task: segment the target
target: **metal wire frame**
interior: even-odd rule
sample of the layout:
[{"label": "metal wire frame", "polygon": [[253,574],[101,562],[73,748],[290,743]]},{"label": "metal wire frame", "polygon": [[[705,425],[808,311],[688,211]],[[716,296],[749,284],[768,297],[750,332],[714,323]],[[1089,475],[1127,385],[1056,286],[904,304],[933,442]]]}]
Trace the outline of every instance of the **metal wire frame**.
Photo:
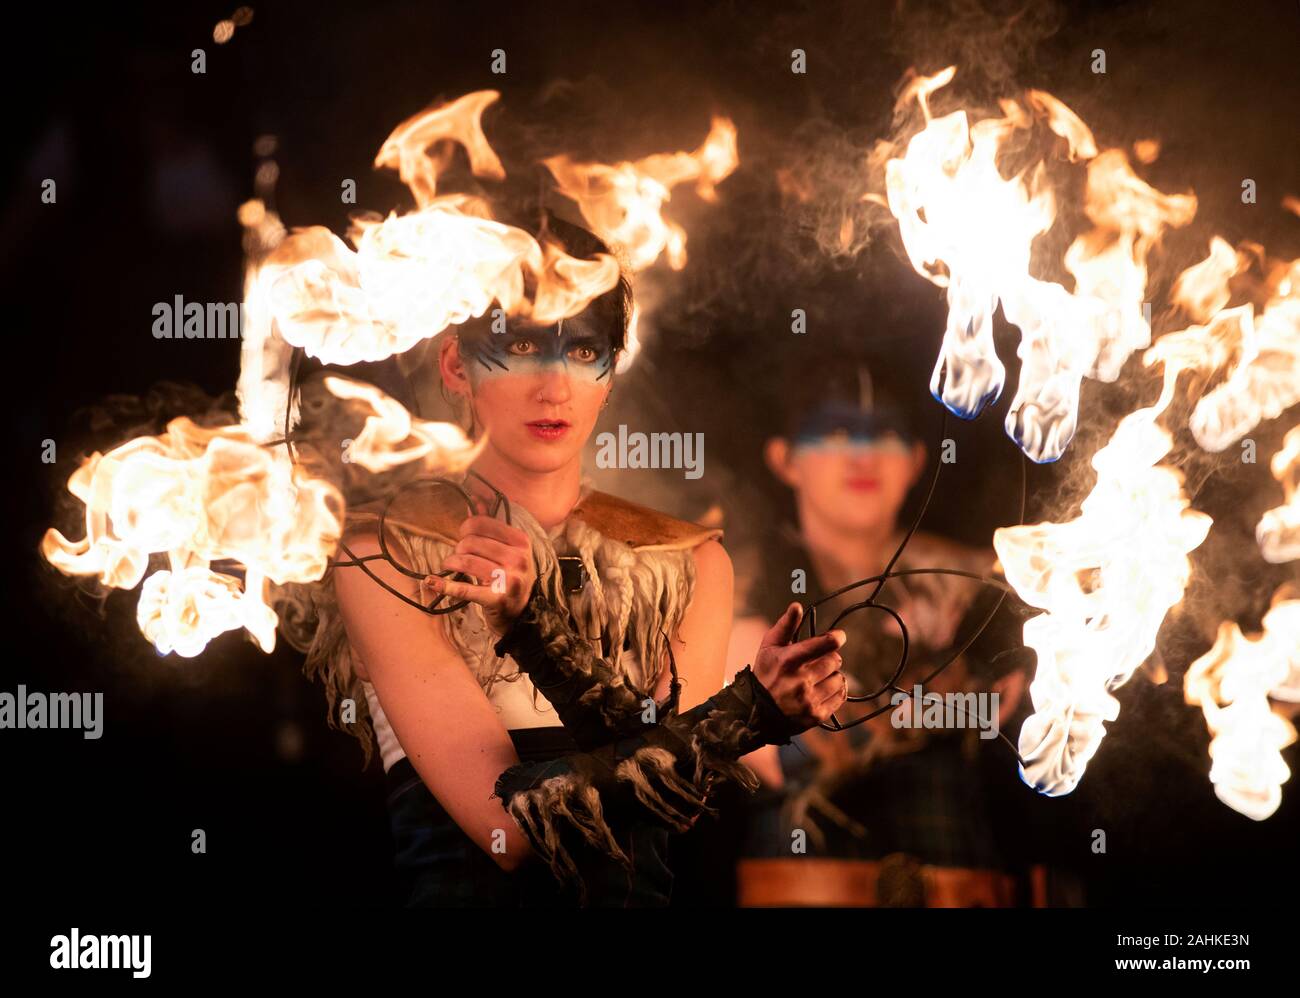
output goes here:
[{"label": "metal wire frame", "polygon": [[[893,674],[883,686],[871,693],[846,696],[846,702],[870,702],[887,693],[896,693],[911,698],[913,693],[897,685],[909,662],[910,644],[908,629],[901,615],[893,608],[876,600],[888,579],[911,575],[940,574],[966,577],[1001,590],[997,601],[975,630],[941,663],[917,685],[923,687],[954,663],[980,636],[1000,609],[1008,594],[1015,596],[1014,588],[1001,581],[987,576],[955,569],[925,568],[892,571],[894,566],[921,523],[934,494],[943,464],[937,461],[925,499],[910,527],[881,574],[846,585],[807,604],[795,636],[798,640],[806,621],[810,638],[817,635],[816,607],[847,592],[875,583],[875,587],[867,598],[842,610],[826,630],[832,630],[849,615],[864,610],[875,610],[888,614],[897,623],[902,641],[902,649]],[[891,703],[844,724],[832,713],[830,723],[822,722],[818,727],[833,732],[847,730],[895,708]],[[1021,474],[1021,493],[1019,523],[1024,522],[1027,493],[1027,475],[1023,454],[1019,462]],[[948,411],[943,409],[939,435],[940,445],[947,435]],[[1024,761],[1011,741],[999,731],[998,736],[1010,749],[1023,767]]]},{"label": "metal wire frame", "polygon": [[[379,517],[378,534],[380,553],[359,557],[340,539],[337,546],[349,557],[349,561],[330,560],[331,567],[358,567],[377,584],[409,605],[429,615],[444,615],[463,609],[471,600],[462,600],[439,607],[447,594],[439,595],[427,606],[411,598],[388,584],[371,570],[365,563],[381,558],[389,562],[392,567],[407,577],[422,580],[431,574],[473,584],[476,580],[467,574],[453,570],[443,570],[431,573],[409,569],[398,562],[389,551],[386,534],[386,520],[391,505],[404,491],[419,486],[434,485],[452,489],[465,501],[469,516],[476,513],[474,498],[456,481],[441,476],[412,481],[397,489],[385,505]],[[494,493],[493,505],[487,514],[495,518],[504,507],[506,524],[513,525],[509,499],[480,474],[471,470],[466,473],[480,481]]]}]

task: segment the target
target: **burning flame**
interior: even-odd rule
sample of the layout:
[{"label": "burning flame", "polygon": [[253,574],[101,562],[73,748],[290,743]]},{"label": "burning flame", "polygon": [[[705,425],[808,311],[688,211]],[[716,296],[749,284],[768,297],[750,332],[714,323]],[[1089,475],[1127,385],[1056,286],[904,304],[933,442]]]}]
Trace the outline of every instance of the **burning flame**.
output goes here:
[{"label": "burning flame", "polygon": [[528,232],[493,219],[486,200],[462,194],[437,195],[438,175],[450,165],[455,145],[465,147],[474,175],[501,180],[505,171],[482,132],[481,115],[500,95],[494,91],[481,91],[413,117],[396,128],[382,146],[374,165],[395,169],[411,189],[418,209],[406,214],[391,213],[386,219],[356,216],[348,233],[355,251],[326,228],[317,226],[299,230],[282,241],[260,269],[257,296],[265,301],[284,341],[326,364],[343,365],[385,359],[470,318],[482,316],[495,300],[509,314],[547,323],[575,315],[618,282],[618,260],[605,253],[592,260],[573,259],[550,243],[544,247]]},{"label": "burning flame", "polygon": [[[264,449],[240,425],[206,429],[181,416],[171,421],[162,436],[136,438],[104,454],[94,453],[72,474],[67,488],[86,504],[86,537],[74,543],[52,528],[44,536],[40,550],[53,566],[70,575],[95,575],[106,586],[130,590],[142,581],[152,554],[166,553],[169,568],[152,573],[143,590],[137,613],[141,629],[159,650],[193,657],[217,633],[244,625],[265,652],[274,648],[275,615],[265,601],[264,582],[304,582],[322,577],[341,526],[342,498],[329,483],[311,480],[294,467],[283,452]],[[243,588],[233,576],[212,571],[212,563],[235,560],[246,568]]]},{"label": "burning flame", "polygon": [[[136,438],[105,454],[94,453],[70,476],[68,490],[85,504],[86,537],[71,542],[55,529],[47,530],[40,549],[51,565],[70,575],[95,575],[103,585],[128,590],[141,583],[153,554],[166,554],[169,568],[153,572],[145,581],[138,607],[138,626],[161,654],[197,655],[217,634],[244,626],[267,653],[274,649],[276,616],[268,604],[265,583],[310,582],[322,578],[341,532],[345,502],[333,484],[308,476],[283,448],[267,448],[242,425],[205,428],[178,416],[161,436]],[[361,400],[372,412],[349,451],[349,459],[376,473],[419,460],[431,473],[465,468],[481,448],[467,441],[457,426],[413,419],[400,404],[370,386],[331,376],[324,383],[337,397]],[[211,568],[220,561],[244,566],[243,586],[237,577]]]},{"label": "burning flame", "polygon": [[[419,208],[426,208],[435,201],[438,175],[449,166],[455,143],[465,148],[473,175],[500,180],[505,178],[505,170],[486,138],[482,128],[482,113],[501,96],[495,91],[477,91],[443,106],[417,114],[398,126],[385,141],[374,161],[375,168],[389,168],[397,170],[402,181],[410,188]],[[427,151],[436,145],[437,151],[432,155]]]},{"label": "burning flame", "polygon": [[1190,666],[1185,678],[1185,698],[1188,704],[1201,706],[1212,737],[1209,752],[1212,761],[1210,776],[1218,798],[1237,811],[1257,821],[1270,817],[1280,805],[1282,784],[1291,776],[1280,751],[1297,740],[1296,728],[1271,708],[1269,697],[1300,702],[1300,600],[1277,601],[1263,619],[1264,634],[1251,638],[1245,637],[1236,623],[1227,621],[1221,623],[1214,647]]},{"label": "burning flame", "polygon": [[1226,380],[1199,400],[1190,418],[1190,428],[1199,445],[1209,451],[1220,451],[1240,439],[1261,422],[1274,418],[1300,401],[1300,262],[1292,261],[1260,315],[1249,305],[1220,312],[1220,316],[1234,314],[1238,333],[1233,344],[1236,359]]},{"label": "burning flame", "polygon": [[1024,624],[1024,644],[1036,650],[1038,666],[1029,690],[1035,711],[1024,723],[1019,738],[1023,780],[1043,793],[1055,796],[1073,791],[1105,735],[1104,722],[1117,719],[1120,703],[1111,693],[1126,682],[1155,648],[1156,636],[1168,611],[1182,599],[1192,568],[1187,554],[1205,540],[1212,518],[1189,509],[1178,471],[1157,464],[1172,448],[1172,436],[1156,422],[1172,398],[1177,369],[1167,367],[1162,395],[1155,405],[1129,414],[1091,461],[1098,474],[1096,485],[1082,504],[1080,516],[1072,521],[1001,528],[994,533],[994,546],[1007,579],[1028,604],[1047,610]]},{"label": "burning flame", "polygon": [[1283,563],[1300,558],[1300,426],[1289,431],[1284,439],[1282,448],[1273,457],[1270,466],[1273,476],[1284,486],[1285,504],[1266,511],[1257,525],[1256,535],[1263,557],[1271,563]]},{"label": "burning flame", "polygon": [[[1300,402],[1300,261],[1269,263],[1262,247],[1212,238],[1207,258],[1183,271],[1171,288],[1172,301],[1195,323],[1150,342],[1147,259],[1166,229],[1187,226],[1197,210],[1192,194],[1162,194],[1135,175],[1122,149],[1099,150],[1089,129],[1066,105],[1039,90],[1000,104],[1002,115],[971,122],[964,109],[936,118],[931,111],[932,96],[955,77],[953,67],[911,80],[899,98],[900,110],[917,103],[923,124],[902,149],[884,144],[873,157],[885,159],[885,203],[896,219],[912,267],[947,293],[948,323],[931,381],[931,392],[958,416],[972,419],[1004,390],[1005,369],[993,346],[993,318],[997,307],[1020,332],[1021,378],[1005,426],[1030,459],[1057,460],[1075,434],[1082,378],[1114,381],[1133,352],[1142,349],[1145,366],[1163,366],[1163,386],[1157,404],[1128,415],[1091,461],[1099,477],[1076,520],[999,529],[993,542],[1008,580],[1027,603],[1047,611],[1025,623],[1024,640],[1039,657],[1031,694],[1035,710],[1021,731],[1022,778],[1047,795],[1074,789],[1120,707],[1113,694],[1151,654],[1165,614],[1181,600],[1190,575],[1189,553],[1208,535],[1211,518],[1190,509],[1178,472],[1159,464],[1173,449],[1173,436],[1159,424],[1183,372],[1199,372],[1191,384],[1215,384],[1195,401],[1189,425],[1194,438],[1206,451],[1221,451],[1258,425]],[[1300,699],[1300,676],[1287,677],[1300,637],[1291,603],[1271,610],[1264,637],[1252,642],[1226,622],[1216,645],[1188,674],[1188,700],[1202,705],[1215,737],[1213,779],[1221,799],[1253,817],[1273,813],[1287,771],[1277,751],[1295,737],[1286,721],[1268,712],[1268,697]],[[1057,221],[1043,157],[1004,177],[998,160],[1025,159],[1026,139],[1039,120],[1064,141],[1067,161],[1087,164],[1084,211],[1093,228],[1073,239],[1061,262],[1074,279],[1073,290],[1031,274],[1034,241]],[[1270,562],[1300,557],[1300,430],[1292,430],[1272,464],[1287,501],[1264,515],[1256,533]],[[1251,302],[1233,305],[1234,280],[1258,263],[1268,272]],[[1160,145],[1145,139],[1133,147],[1139,162],[1154,162]]]},{"label": "burning flame", "polygon": [[348,448],[348,460],[373,473],[382,473],[412,462],[419,462],[431,469],[458,471],[468,467],[478,455],[486,441],[471,445],[457,426],[447,423],[428,421],[413,417],[400,403],[372,385],[336,376],[326,376],[324,386],[336,397],[361,401],[370,411],[360,432]]},{"label": "burning flame", "polygon": [[738,164],[735,125],[727,118],[714,117],[709,135],[693,153],[654,154],[634,162],[612,164],[576,162],[564,154],[543,160],[555,178],[559,191],[577,203],[584,219],[599,237],[626,252],[633,273],[648,268],[663,254],[672,269],[679,270],[686,264],[686,234],[681,226],[662,217],[662,208],[676,185],[694,180],[696,192],[705,201],[716,201],[715,186],[732,173]]},{"label": "burning flame", "polygon": [[[1150,329],[1142,310],[1147,273],[1145,259],[1166,227],[1186,225],[1195,213],[1195,199],[1186,195],[1162,195],[1137,177],[1120,149],[1099,153],[1089,128],[1064,104],[1042,91],[1029,91],[1026,107],[1013,99],[1001,101],[1003,116],[970,123],[965,110],[933,118],[928,98],[953,78],[954,66],[932,77],[919,77],[904,91],[899,104],[918,100],[926,125],[908,141],[904,154],[886,162],[887,205],[898,221],[905,248],[917,273],[947,290],[949,313],[943,345],[931,379],[931,392],[954,413],[969,420],[1002,395],[1006,372],[993,344],[993,315],[1000,303],[1007,320],[1021,329],[1021,378],[1005,427],[1029,457],[1040,462],[1058,459],[1075,433],[1080,385],[1085,376],[1113,382],[1131,352],[1150,344]],[[1014,134],[1034,127],[1035,115],[1045,118],[1048,129],[1065,139],[1069,161],[1089,161],[1085,210],[1095,229],[1077,238],[1067,252],[1064,263],[1075,279],[1075,291],[1030,275],[1032,241],[1053,226],[1057,210],[1043,159],[1006,179],[996,162]]]}]

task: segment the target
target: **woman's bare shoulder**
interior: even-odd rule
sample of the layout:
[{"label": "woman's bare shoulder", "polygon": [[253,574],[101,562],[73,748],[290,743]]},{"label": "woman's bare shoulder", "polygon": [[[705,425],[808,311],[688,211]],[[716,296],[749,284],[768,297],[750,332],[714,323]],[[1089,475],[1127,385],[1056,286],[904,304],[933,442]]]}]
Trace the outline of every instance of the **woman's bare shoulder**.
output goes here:
[{"label": "woman's bare shoulder", "polygon": [[734,574],[731,557],[718,538],[707,538],[691,549],[698,572],[708,571],[713,573],[724,572]]}]

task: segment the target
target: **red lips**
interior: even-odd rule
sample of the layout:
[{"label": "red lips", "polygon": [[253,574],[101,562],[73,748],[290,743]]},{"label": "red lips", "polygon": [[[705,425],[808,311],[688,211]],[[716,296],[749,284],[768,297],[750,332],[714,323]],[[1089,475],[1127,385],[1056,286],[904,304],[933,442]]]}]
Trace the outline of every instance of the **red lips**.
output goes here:
[{"label": "red lips", "polygon": [[563,436],[570,428],[570,424],[566,420],[557,419],[553,420],[539,420],[531,421],[525,424],[533,435],[539,439],[546,440],[556,440]]}]

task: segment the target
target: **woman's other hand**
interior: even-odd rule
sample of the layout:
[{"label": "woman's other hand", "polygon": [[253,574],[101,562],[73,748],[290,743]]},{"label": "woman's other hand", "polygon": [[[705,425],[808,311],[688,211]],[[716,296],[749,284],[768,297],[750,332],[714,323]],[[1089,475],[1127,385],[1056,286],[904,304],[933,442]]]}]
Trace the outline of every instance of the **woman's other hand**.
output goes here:
[{"label": "woman's other hand", "polygon": [[755,656],[753,671],[786,716],[808,728],[824,723],[846,701],[847,681],[841,670],[842,660],[838,652],[846,640],[845,632],[837,629],[815,637],[792,643],[802,617],[803,607],[795,601],[766,633]]}]

